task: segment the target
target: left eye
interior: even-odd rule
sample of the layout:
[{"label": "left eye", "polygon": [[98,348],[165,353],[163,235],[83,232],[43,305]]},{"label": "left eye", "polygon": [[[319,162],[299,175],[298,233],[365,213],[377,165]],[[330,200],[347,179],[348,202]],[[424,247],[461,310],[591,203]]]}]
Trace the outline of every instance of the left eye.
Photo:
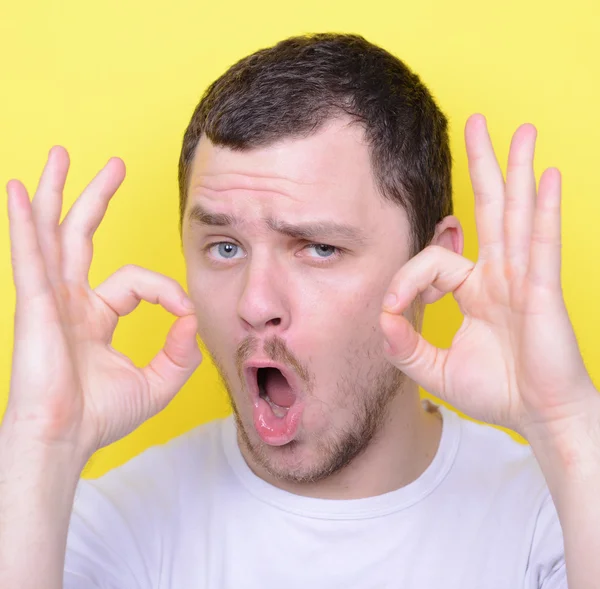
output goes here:
[{"label": "left eye", "polygon": [[306,247],[312,249],[317,255],[314,257],[327,258],[331,257],[337,253],[337,248],[326,244],[312,244]]},{"label": "left eye", "polygon": [[214,256],[218,258],[225,259],[233,259],[237,257],[244,257],[242,256],[237,256],[238,253],[243,254],[242,249],[237,245],[233,243],[229,242],[221,242],[212,245],[209,249],[210,253]]}]

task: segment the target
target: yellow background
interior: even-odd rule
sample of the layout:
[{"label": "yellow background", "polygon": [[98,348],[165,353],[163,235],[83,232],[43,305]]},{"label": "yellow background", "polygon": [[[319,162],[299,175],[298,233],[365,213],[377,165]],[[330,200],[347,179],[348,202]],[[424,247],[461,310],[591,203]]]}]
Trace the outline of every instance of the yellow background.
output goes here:
[{"label": "yellow background", "polygon": [[[596,384],[600,384],[598,291],[599,287],[600,159],[600,35],[599,3],[581,0],[562,2],[507,0],[490,4],[479,0],[359,1],[305,0],[297,4],[271,0],[213,2],[174,0],[104,0],[96,4],[77,0],[1,0],[0,15],[0,183],[17,176],[33,192],[50,146],[61,143],[70,151],[72,164],[64,201],[67,207],[111,155],[124,158],[129,176],[113,201],[96,238],[91,282],[94,286],[123,264],[135,263],[184,281],[184,265],[178,235],[176,170],[182,133],[204,88],[238,58],[290,35],[318,31],[356,32],[392,51],[422,76],[450,118],[456,207],[466,232],[466,255],[474,259],[477,252],[472,199],[462,132],[469,113],[483,112],[487,117],[499,160],[504,168],[511,134],[521,122],[534,122],[539,132],[536,166],[537,178],[546,167],[558,165],[564,176],[564,285],[566,298],[585,358]],[[229,413],[213,367],[205,362],[168,408],[125,439],[95,454],[84,476],[97,476],[153,444],[162,442],[202,422]],[[139,364],[146,363],[161,346],[172,319],[164,310],[144,303],[116,331],[115,346]],[[5,404],[9,383],[15,297],[11,276],[7,216],[0,214],[0,409]],[[450,297],[428,310],[424,333],[437,344],[448,345],[461,317]]]}]

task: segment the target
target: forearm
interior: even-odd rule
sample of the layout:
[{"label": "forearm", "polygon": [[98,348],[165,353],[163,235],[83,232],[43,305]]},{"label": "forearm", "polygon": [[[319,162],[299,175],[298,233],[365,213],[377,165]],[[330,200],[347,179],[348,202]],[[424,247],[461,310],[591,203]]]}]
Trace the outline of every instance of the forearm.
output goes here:
[{"label": "forearm", "polygon": [[586,425],[556,437],[554,443],[548,442],[532,446],[544,474],[556,508],[563,532],[568,583],[569,589],[597,589],[600,577],[600,396],[594,410],[590,412]]},{"label": "forearm", "polygon": [[66,540],[76,486],[85,461],[67,448],[55,447],[49,448],[30,441],[0,428],[0,587],[17,587],[21,589],[62,589]]},{"label": "forearm", "polygon": [[569,589],[597,589],[600,578],[600,471],[594,478],[590,478],[585,484],[573,485],[567,490],[562,491],[564,498],[559,509],[559,516],[564,535],[566,564]]}]

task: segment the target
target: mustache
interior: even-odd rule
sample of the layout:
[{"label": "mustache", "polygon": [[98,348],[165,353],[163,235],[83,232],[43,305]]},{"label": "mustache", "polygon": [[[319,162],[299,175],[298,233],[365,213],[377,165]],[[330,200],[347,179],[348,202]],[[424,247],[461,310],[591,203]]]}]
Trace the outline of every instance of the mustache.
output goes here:
[{"label": "mustache", "polygon": [[[290,367],[299,377],[308,389],[312,382],[311,374],[308,369],[294,354],[287,346],[284,340],[275,335],[264,340],[263,347],[263,351],[266,357],[273,361]],[[235,360],[237,371],[241,382],[244,382],[243,373],[243,365],[258,349],[260,345],[260,340],[255,336],[249,335],[241,342],[236,351]]]}]

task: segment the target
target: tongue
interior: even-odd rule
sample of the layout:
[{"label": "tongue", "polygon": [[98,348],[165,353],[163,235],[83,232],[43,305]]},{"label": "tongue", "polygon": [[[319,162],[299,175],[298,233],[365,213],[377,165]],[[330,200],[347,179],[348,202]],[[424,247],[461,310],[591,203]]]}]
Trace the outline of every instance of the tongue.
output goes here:
[{"label": "tongue", "polygon": [[273,369],[267,369],[264,384],[265,390],[272,402],[281,407],[289,408],[294,402],[296,398],[283,374],[279,370]]}]

